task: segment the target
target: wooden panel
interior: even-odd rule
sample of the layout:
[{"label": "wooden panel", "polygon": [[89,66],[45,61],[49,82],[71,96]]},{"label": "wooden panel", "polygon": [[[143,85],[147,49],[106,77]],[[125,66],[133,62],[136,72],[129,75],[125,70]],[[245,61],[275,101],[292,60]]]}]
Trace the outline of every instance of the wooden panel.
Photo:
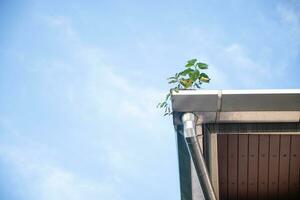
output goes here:
[{"label": "wooden panel", "polygon": [[237,159],[238,155],[238,135],[228,135],[228,184],[228,199],[232,200],[237,199],[237,190],[238,182],[237,177],[238,167],[238,163]]},{"label": "wooden panel", "polygon": [[258,179],[258,145],[259,147],[258,140],[258,135],[249,135],[249,143],[248,148],[249,150],[248,157],[248,199],[257,199],[257,195],[258,193],[257,189]]},{"label": "wooden panel", "polygon": [[239,141],[237,142],[239,143],[238,148],[238,199],[246,199],[247,197],[247,192],[248,174],[248,135],[239,135],[238,138]]},{"label": "wooden panel", "polygon": [[209,125],[205,125],[203,126],[204,134],[204,141],[205,139],[204,148],[204,153],[207,167],[209,172],[212,185],[217,199],[219,199],[219,177],[218,172],[219,174],[218,167],[218,146],[217,137],[218,137],[217,133],[219,132],[219,127],[217,126]]},{"label": "wooden panel", "polygon": [[300,185],[299,181],[300,177],[299,170],[300,172],[300,136],[291,136],[291,145],[290,160],[290,164],[289,189],[290,199],[300,199]]},{"label": "wooden panel", "polygon": [[[296,124],[278,123],[274,124],[219,124],[220,129],[218,137],[219,180],[220,192],[220,199],[300,199],[300,134],[299,136],[300,126]],[[274,131],[285,134],[270,135],[269,133]],[[285,131],[295,131],[290,135],[286,134]]]},{"label": "wooden panel", "polygon": [[261,199],[267,199],[268,195],[268,180],[269,160],[269,136],[267,135],[260,135],[259,138],[259,166],[258,172],[259,170],[258,181],[258,198]]},{"label": "wooden panel", "polygon": [[211,155],[210,153],[211,161],[210,163],[211,169],[210,168],[211,174],[211,179],[213,187],[214,190],[216,194],[216,198],[219,199],[219,185],[218,164],[218,160],[217,143],[217,134],[211,134],[211,140],[210,138],[211,144]]},{"label": "wooden panel", "polygon": [[270,136],[269,159],[269,180],[268,195],[270,199],[277,199],[278,191],[278,181],[279,163],[279,146],[280,136],[275,135],[271,135],[273,136]]},{"label": "wooden panel", "polygon": [[290,152],[290,136],[285,135],[281,135],[283,136],[280,136],[280,148],[279,167],[279,193],[278,195],[279,199],[283,199],[287,197],[288,197],[288,193],[289,187],[288,189],[289,177],[289,162],[290,156],[289,158]]},{"label": "wooden panel", "polygon": [[227,135],[218,135],[218,148],[219,170],[219,185],[220,183],[219,190],[219,195],[220,199],[225,200],[227,199],[227,190],[228,192],[227,183],[227,143]]}]

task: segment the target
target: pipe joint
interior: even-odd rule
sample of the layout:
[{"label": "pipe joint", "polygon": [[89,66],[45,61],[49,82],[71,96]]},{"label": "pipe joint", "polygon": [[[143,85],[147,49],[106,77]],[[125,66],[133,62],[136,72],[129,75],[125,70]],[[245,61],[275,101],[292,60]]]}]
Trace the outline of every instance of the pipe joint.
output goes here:
[{"label": "pipe joint", "polygon": [[184,134],[185,138],[195,137],[196,136],[195,125],[195,118],[196,120],[195,114],[191,113],[185,113],[182,117],[182,119],[184,127]]}]

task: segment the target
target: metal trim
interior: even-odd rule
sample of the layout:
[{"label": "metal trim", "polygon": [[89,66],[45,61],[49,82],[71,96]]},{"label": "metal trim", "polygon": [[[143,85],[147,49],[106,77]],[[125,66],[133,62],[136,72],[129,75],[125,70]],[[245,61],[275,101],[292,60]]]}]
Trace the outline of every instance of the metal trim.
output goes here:
[{"label": "metal trim", "polygon": [[215,112],[194,112],[197,116],[198,120],[197,119],[197,124],[208,123],[246,123],[256,122],[254,123],[273,122],[300,122],[300,111],[246,111],[248,112],[245,111],[241,112],[220,112],[219,115],[219,119],[216,117],[217,113]]},{"label": "metal trim", "polygon": [[[181,90],[177,93],[172,91],[172,105],[173,111],[182,112],[217,112],[221,106],[221,112],[249,111],[300,111],[300,89],[287,89],[285,90]],[[220,92],[222,95],[222,101],[219,107],[219,100]]]}]

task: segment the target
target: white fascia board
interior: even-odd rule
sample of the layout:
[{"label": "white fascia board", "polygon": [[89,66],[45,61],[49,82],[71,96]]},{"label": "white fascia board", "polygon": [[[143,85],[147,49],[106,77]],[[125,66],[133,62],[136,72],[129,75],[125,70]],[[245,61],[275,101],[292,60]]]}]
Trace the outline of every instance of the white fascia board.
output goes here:
[{"label": "white fascia board", "polygon": [[[266,90],[181,90],[178,92],[173,91],[172,96],[172,103],[173,111],[182,112],[225,112],[248,111],[300,111],[300,89],[281,89],[277,90],[271,89]],[[220,100],[219,97],[221,93],[221,106],[217,105]]]},{"label": "white fascia board", "polygon": [[247,90],[210,90],[192,89],[189,89],[185,90],[179,90],[178,92],[172,91],[172,96],[185,95],[216,95],[220,92],[223,94],[237,94],[235,95],[242,94],[300,94],[300,89],[265,89]]},{"label": "white fascia board", "polygon": [[255,90],[221,90],[222,92],[222,94],[300,94],[300,89],[259,89]]}]

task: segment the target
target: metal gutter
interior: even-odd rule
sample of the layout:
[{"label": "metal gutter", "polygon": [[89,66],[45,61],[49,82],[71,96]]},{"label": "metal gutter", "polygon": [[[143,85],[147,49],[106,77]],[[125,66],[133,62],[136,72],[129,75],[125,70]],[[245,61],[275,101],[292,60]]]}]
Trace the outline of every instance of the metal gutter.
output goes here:
[{"label": "metal gutter", "polygon": [[285,90],[181,90],[177,93],[173,90],[172,97],[172,103],[173,111],[184,112],[218,112],[218,102],[219,94],[222,93],[222,103],[220,111],[224,112],[237,111],[300,111],[300,89],[287,89]]},{"label": "metal gutter", "polygon": [[196,118],[195,120],[195,115],[192,113],[185,113],[182,117],[183,124],[184,130],[184,135],[186,143],[187,146],[191,157],[193,161],[196,172],[204,195],[205,199],[210,200],[216,200],[216,196],[214,192],[213,187],[211,183],[209,174],[206,165],[202,152],[201,148],[196,136],[195,124]]},{"label": "metal gutter", "polygon": [[226,122],[300,122],[300,89],[287,89],[285,90],[181,90],[177,93],[173,91],[172,96],[172,107],[174,112],[192,112],[197,114],[201,123]]}]

